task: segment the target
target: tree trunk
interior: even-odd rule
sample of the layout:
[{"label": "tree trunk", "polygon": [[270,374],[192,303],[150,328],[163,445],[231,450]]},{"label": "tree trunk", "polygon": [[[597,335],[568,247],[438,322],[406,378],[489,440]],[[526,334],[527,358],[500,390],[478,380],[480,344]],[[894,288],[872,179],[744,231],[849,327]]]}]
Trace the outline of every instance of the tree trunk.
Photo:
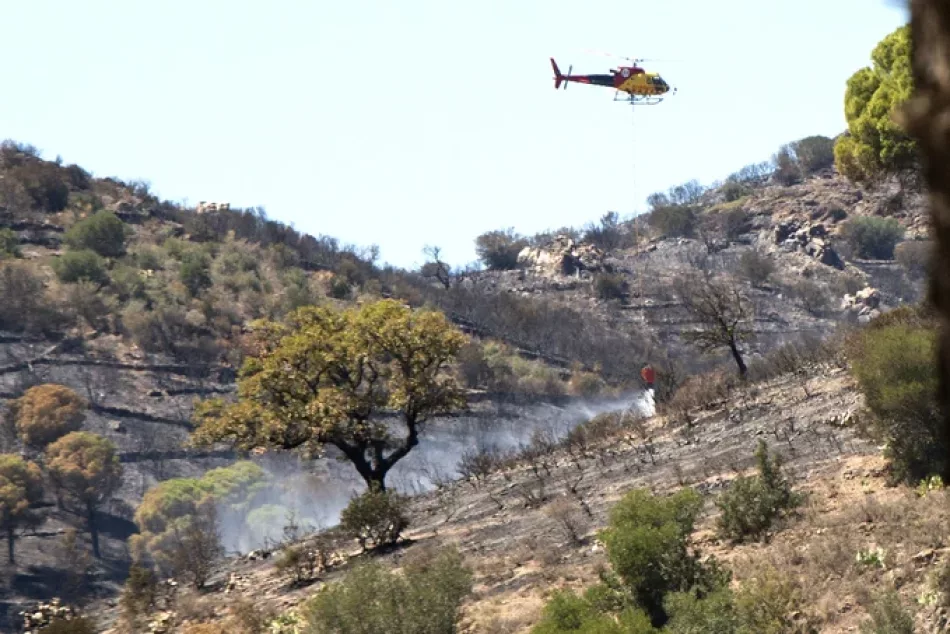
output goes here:
[{"label": "tree trunk", "polygon": [[730,351],[737,365],[740,377],[745,377],[747,373],[747,367],[735,341],[730,341],[729,345]]},{"label": "tree trunk", "polygon": [[[950,4],[937,0],[911,0],[911,52],[914,93],[901,116],[906,129],[918,142],[923,163],[923,173],[929,193],[932,236],[936,244],[928,297],[941,316],[941,331],[938,355],[939,391],[938,399],[944,419],[941,437],[946,452],[950,450]],[[942,475],[945,481],[950,481],[950,456],[945,456]]]},{"label": "tree trunk", "polygon": [[96,559],[101,559],[99,547],[99,538],[98,529],[96,521],[96,511],[94,506],[88,504],[87,509],[87,516],[93,551],[93,553]]},{"label": "tree trunk", "polygon": [[15,557],[14,553],[15,549],[15,533],[14,528],[11,526],[7,528],[8,554],[8,560],[10,564],[15,564]]}]

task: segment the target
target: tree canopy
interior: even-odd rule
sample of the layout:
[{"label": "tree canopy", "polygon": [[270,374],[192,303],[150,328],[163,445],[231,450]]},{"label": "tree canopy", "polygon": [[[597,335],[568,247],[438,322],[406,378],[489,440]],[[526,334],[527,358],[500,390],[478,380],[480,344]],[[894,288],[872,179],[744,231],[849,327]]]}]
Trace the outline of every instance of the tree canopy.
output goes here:
[{"label": "tree canopy", "polygon": [[8,541],[8,561],[14,564],[14,546],[16,531],[19,527],[31,525],[36,518],[29,508],[43,497],[43,481],[41,471],[35,463],[27,461],[15,454],[2,454],[0,458],[0,527],[4,532]]},{"label": "tree canopy", "polygon": [[915,167],[917,155],[916,143],[894,119],[895,109],[910,98],[913,87],[910,59],[911,39],[909,26],[902,26],[878,42],[871,55],[874,66],[860,69],[848,79],[845,96],[845,110],[848,132],[837,140],[835,147],[835,163],[839,171],[851,180],[857,182],[868,182],[888,173],[907,173]]},{"label": "tree canopy", "polygon": [[[418,443],[421,426],[433,416],[453,412],[465,404],[459,383],[445,371],[467,339],[440,312],[428,310],[415,311],[394,300],[382,300],[343,310],[310,306],[294,311],[285,323],[258,321],[253,330],[254,349],[239,372],[237,403],[226,403],[218,398],[199,403],[195,413],[196,430],[192,440],[197,446],[226,440],[245,450],[255,448],[302,449],[316,454],[328,443],[340,450],[370,487],[385,488],[385,474]],[[400,438],[392,433],[395,420],[401,421],[405,434]]]}]

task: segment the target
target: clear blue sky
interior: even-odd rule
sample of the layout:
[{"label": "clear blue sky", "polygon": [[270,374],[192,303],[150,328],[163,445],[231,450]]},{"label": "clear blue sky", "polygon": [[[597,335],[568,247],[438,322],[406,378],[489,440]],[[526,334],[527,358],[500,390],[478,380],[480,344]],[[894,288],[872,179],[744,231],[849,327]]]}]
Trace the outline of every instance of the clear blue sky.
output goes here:
[{"label": "clear blue sky", "polygon": [[[309,233],[324,233],[359,245],[379,244],[383,260],[405,267],[420,263],[424,244],[438,244],[453,264],[474,260],[474,237],[485,231],[511,226],[523,234],[596,220],[609,209],[626,215],[643,210],[647,194],[693,178],[709,183],[749,163],[767,159],[782,143],[813,134],[834,135],[844,129],[843,94],[846,77],[868,62],[873,44],[909,19],[906,8],[890,0],[661,0],[516,1],[376,0],[245,1],[167,0],[162,2],[10,0],[0,10],[5,52],[0,59],[5,94],[0,102],[1,136],[37,145],[50,160],[58,154],[98,175],[148,179],[160,197],[178,201],[221,200],[244,206],[263,205],[270,215]],[[661,105],[636,111],[613,101],[610,89],[576,85],[555,93],[548,57],[577,73],[605,72],[619,61],[584,52],[591,49],[624,55],[678,60],[650,65],[680,91]]]}]

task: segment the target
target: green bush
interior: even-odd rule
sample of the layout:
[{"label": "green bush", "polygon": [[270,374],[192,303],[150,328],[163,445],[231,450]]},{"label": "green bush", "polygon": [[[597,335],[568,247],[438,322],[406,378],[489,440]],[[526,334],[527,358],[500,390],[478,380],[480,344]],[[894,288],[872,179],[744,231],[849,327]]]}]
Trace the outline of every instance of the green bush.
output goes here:
[{"label": "green bush", "polygon": [[895,246],[902,239],[904,232],[898,221],[892,218],[883,218],[875,216],[865,216],[849,219],[844,226],[844,236],[858,257],[869,259],[890,259],[894,256]]},{"label": "green bush", "polygon": [[873,319],[868,327],[853,337],[848,346],[851,371],[865,397],[865,404],[872,415],[872,431],[879,441],[884,441],[895,479],[916,483],[930,475],[942,473],[948,451],[941,438],[942,419],[936,399],[938,380],[935,360],[937,332],[933,324],[914,323],[922,318],[911,309],[906,309],[899,314],[886,313],[882,316],[883,324]]},{"label": "green bush", "polygon": [[[647,614],[636,608],[623,609],[613,601],[603,602],[604,594],[609,594],[609,590],[603,586],[595,586],[587,590],[584,596],[579,596],[570,591],[558,591],[554,593],[544,609],[539,623],[532,628],[531,634],[565,634],[572,633],[595,634],[659,634],[660,631],[653,627]],[[619,618],[614,618],[613,613],[619,613]]]},{"label": "green bush", "polygon": [[510,270],[518,267],[518,254],[529,243],[510,228],[506,230],[491,231],[476,237],[476,252],[479,258],[489,270]]},{"label": "green bush", "polygon": [[718,529],[723,537],[739,542],[749,539],[757,540],[765,536],[778,518],[785,512],[798,506],[801,501],[800,497],[791,491],[791,486],[782,473],[779,455],[770,456],[766,443],[760,439],[755,455],[759,474],[751,477],[738,477],[715,503],[721,512],[718,522]]},{"label": "green bush", "polygon": [[11,258],[17,258],[21,257],[18,235],[12,230],[5,228],[0,228],[0,259]]},{"label": "green bush", "polygon": [[8,172],[13,180],[21,183],[24,189],[29,196],[34,207],[50,213],[56,213],[66,208],[69,198],[69,190],[67,184],[63,181],[60,168],[54,164],[37,161],[24,161]]},{"label": "green bush", "polygon": [[666,609],[670,616],[669,626],[663,629],[670,634],[737,634],[739,625],[732,594],[727,587],[703,596],[694,592],[679,592],[669,595],[665,601]]},{"label": "green bush", "polygon": [[860,634],[912,634],[916,631],[913,618],[902,606],[899,595],[893,590],[888,590],[879,595],[872,604],[868,606],[870,620],[861,624]]},{"label": "green bush", "polygon": [[722,187],[721,191],[726,202],[733,202],[741,198],[749,193],[749,189],[748,186],[736,180],[729,179]]},{"label": "green bush", "polygon": [[408,563],[402,575],[388,571],[375,562],[362,565],[349,573],[342,582],[327,584],[311,599],[305,603],[301,610],[304,623],[301,633],[312,634],[331,632],[338,634],[455,634],[458,630],[458,620],[461,603],[472,590],[472,576],[458,552],[449,547],[439,552]]},{"label": "green bush", "polygon": [[698,552],[689,552],[688,541],[703,505],[701,496],[693,489],[683,489],[669,496],[655,496],[645,489],[635,489],[623,497],[610,512],[610,525],[599,536],[606,548],[611,567],[636,605],[648,613],[654,626],[662,626],[669,619],[663,601],[668,594],[698,588],[710,591],[723,587],[729,578],[713,559],[701,563]]},{"label": "green bush", "polygon": [[804,138],[793,143],[791,147],[802,173],[807,176],[834,165],[834,141],[827,137],[817,135]]},{"label": "green bush", "polygon": [[365,549],[369,540],[376,547],[390,545],[397,542],[401,534],[409,525],[407,513],[407,498],[395,492],[372,490],[352,499],[341,515],[340,524],[342,530],[359,541],[361,547]]},{"label": "green bush", "polygon": [[77,250],[91,250],[104,257],[119,257],[124,255],[129,231],[124,222],[111,212],[103,210],[74,224],[66,233],[64,239],[66,244],[71,248]]},{"label": "green bush", "polygon": [[53,269],[60,281],[67,283],[75,283],[81,280],[103,285],[109,282],[109,276],[103,259],[95,252],[91,250],[85,250],[67,251],[53,262]]},{"label": "green bush", "polygon": [[211,260],[204,252],[198,251],[189,251],[183,254],[179,274],[179,278],[193,297],[199,295],[201,291],[212,286],[213,282],[210,271]]},{"label": "green bush", "polygon": [[698,222],[698,215],[695,209],[688,206],[670,205],[655,208],[649,215],[648,223],[666,237],[691,237],[695,235]]}]

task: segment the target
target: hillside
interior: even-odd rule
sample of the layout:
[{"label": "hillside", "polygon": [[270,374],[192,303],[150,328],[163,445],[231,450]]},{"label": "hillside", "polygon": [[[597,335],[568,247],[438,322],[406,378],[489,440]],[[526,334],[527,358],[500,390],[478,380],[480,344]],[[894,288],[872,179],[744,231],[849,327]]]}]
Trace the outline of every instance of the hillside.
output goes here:
[{"label": "hillside", "polygon": [[[470,409],[428,437],[440,474],[420,460],[408,460],[397,475],[400,489],[421,494],[452,474],[464,450],[476,444],[512,448],[531,442],[534,431],[559,435],[599,413],[632,408],[650,414],[641,398],[640,367],[649,362],[659,369],[658,401],[665,402],[686,376],[730,362],[728,352],[701,358],[683,335],[703,327],[675,290],[691,270],[725,275],[750,303],[750,335],[741,348],[751,368],[780,343],[805,341],[920,297],[922,268],[906,247],[896,250],[900,260],[859,258],[845,229],[853,218],[895,218],[905,230],[903,244],[925,247],[921,199],[886,184],[873,191],[858,188],[826,166],[784,184],[776,173],[738,178],[678,197],[674,190],[646,216],[527,238],[500,233],[508,262],[496,267],[489,250],[485,270],[454,272],[434,262],[414,272],[376,266],[374,250],[339,245],[332,238],[304,236],[254,210],[186,208],[153,197],[145,184],[93,177],[77,166],[41,160],[29,146],[6,142],[0,150],[0,396],[8,406],[31,386],[52,383],[70,387],[89,402],[81,427],[115,442],[124,471],[122,485],[101,510],[101,560],[93,568],[90,598],[114,597],[128,570],[127,538],[137,530],[131,518],[146,491],[160,481],[195,476],[234,462],[238,454],[224,446],[204,451],[185,449],[194,399],[234,393],[235,377],[246,350],[245,327],[256,318],[280,319],[294,308],[315,303],[346,306],[381,297],[396,297],[416,306],[435,305],[475,338],[454,368],[469,389]],[[8,566],[3,601],[8,626],[24,602],[62,595],[70,556],[60,545],[70,526],[87,539],[83,518],[46,495],[44,523],[18,540],[16,566]],[[266,455],[256,460],[288,484],[270,502],[318,498],[307,519],[333,525],[350,494],[362,488],[349,467],[331,459],[308,463]],[[579,469],[590,484],[592,527],[604,515],[611,487],[627,488],[640,477],[669,482],[670,469],[696,471],[691,452],[669,438],[639,466],[615,471],[603,454]],[[465,510],[448,524],[472,552],[499,538],[499,558],[515,545],[497,533],[512,513],[459,483],[454,503]],[[523,572],[516,582],[487,575],[484,595],[501,601],[520,588],[532,606],[559,566]],[[282,517],[253,535],[240,528],[228,533],[228,548],[247,552],[273,537]],[[751,454],[745,433],[732,430],[699,446]],[[37,456],[7,428],[3,450]],[[822,391],[829,403],[852,397],[832,381]],[[431,530],[418,510],[412,517],[417,537]],[[784,410],[774,402],[759,407],[764,421]],[[615,459],[626,465],[641,450],[628,447]],[[524,533],[533,520],[525,514],[509,529]],[[806,466],[827,460],[800,447]],[[415,500],[419,509],[434,501],[431,492]],[[593,569],[585,563],[576,574],[587,579]],[[802,407],[833,407],[818,398]],[[254,574],[273,575],[258,564]]]}]

